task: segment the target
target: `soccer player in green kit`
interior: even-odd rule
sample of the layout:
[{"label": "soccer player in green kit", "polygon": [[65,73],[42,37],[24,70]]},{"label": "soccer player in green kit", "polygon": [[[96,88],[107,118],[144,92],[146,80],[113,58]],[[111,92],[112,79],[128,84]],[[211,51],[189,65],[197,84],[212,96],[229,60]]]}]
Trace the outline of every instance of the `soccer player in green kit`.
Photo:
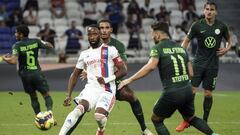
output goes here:
[{"label": "soccer player in green kit", "polygon": [[[226,25],[220,21],[216,19],[217,11],[217,5],[213,2],[207,2],[204,6],[204,12],[205,18],[201,19],[198,21],[193,23],[190,30],[187,35],[182,44],[182,48],[187,48],[189,44],[191,39],[197,38],[198,42],[198,49],[195,57],[193,63],[193,72],[194,74],[192,80],[191,80],[193,92],[196,93],[197,88],[202,81],[202,86],[204,90],[204,95],[203,110],[204,108],[203,120],[208,121],[209,114],[212,106],[213,101],[212,92],[215,88],[219,65],[219,57],[227,53],[231,47],[231,43],[228,29]],[[176,129],[179,133],[189,126],[188,122],[185,119]],[[221,48],[220,43],[221,45],[222,38],[226,38],[227,44],[226,48]]]},{"label": "soccer player in green kit", "polygon": [[52,115],[52,110],[53,102],[51,97],[49,93],[49,87],[46,79],[41,70],[38,60],[38,51],[40,48],[49,49],[54,47],[51,43],[47,42],[37,39],[32,39],[28,38],[29,32],[29,28],[25,25],[20,25],[16,27],[15,37],[16,36],[17,41],[13,46],[12,51],[12,55],[5,55],[3,56],[3,60],[10,64],[17,64],[18,62],[19,68],[18,73],[21,78],[24,88],[25,92],[30,95],[31,103],[32,107],[36,115],[41,112],[39,103],[36,91],[37,90],[41,93],[45,101],[45,104],[48,112]]},{"label": "soccer player in green kit", "polygon": [[170,135],[169,131],[164,124],[164,119],[169,118],[177,109],[181,114],[182,116],[188,120],[190,124],[202,132],[207,135],[218,135],[212,131],[212,130],[207,124],[206,122],[199,118],[194,115],[194,95],[193,95],[189,77],[191,77],[193,73],[191,65],[189,61],[188,56],[185,50],[178,44],[170,40],[169,29],[168,24],[164,22],[159,22],[152,24],[152,35],[155,45],[151,50],[150,54],[150,58],[147,64],[146,64],[136,73],[130,77],[122,81],[119,85],[119,89],[147,75],[156,68],[158,67],[159,72],[160,76],[164,89],[162,95],[156,103],[153,109],[153,113],[151,118],[156,130],[158,135]]},{"label": "soccer player in green kit", "polygon": [[[142,131],[142,135],[153,135],[149,129],[147,129],[144,119],[143,110],[142,112],[142,107],[139,100],[137,98],[133,91],[128,87],[130,86],[126,86],[121,89],[116,91],[116,99],[120,101],[126,101],[131,105],[132,111],[139,123]],[[125,47],[123,43],[116,39],[111,37],[112,29],[111,24],[109,20],[100,20],[98,23],[101,33],[101,37],[102,41],[108,45],[113,46],[117,49],[119,53],[121,58],[125,61],[125,66],[126,65],[127,59],[125,52]],[[118,85],[121,81],[122,80],[116,80],[116,85]]]}]

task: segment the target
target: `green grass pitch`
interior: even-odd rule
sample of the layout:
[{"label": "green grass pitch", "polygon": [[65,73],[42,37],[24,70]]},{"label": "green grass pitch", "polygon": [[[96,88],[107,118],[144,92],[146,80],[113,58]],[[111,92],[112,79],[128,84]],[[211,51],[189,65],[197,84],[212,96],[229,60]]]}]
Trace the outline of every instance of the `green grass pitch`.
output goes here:
[{"label": "green grass pitch", "polygon": [[[65,97],[65,92],[52,92],[52,96],[54,101],[54,115],[58,122],[58,125],[54,127],[47,131],[41,131],[35,127],[34,122],[34,116],[33,111],[30,105],[30,100],[27,94],[20,92],[13,92],[13,94],[9,94],[8,92],[0,92],[0,135],[44,135],[42,134],[51,135],[57,135],[67,115],[75,107],[73,102],[71,107],[63,107],[62,103]],[[221,135],[240,135],[240,129],[239,131],[240,123],[240,104],[240,92],[222,92],[216,91],[214,98],[214,102],[209,120],[209,124],[215,131]],[[121,102],[117,101],[110,115],[107,126],[106,135],[140,135],[140,128],[133,114],[132,114],[130,106],[125,102]],[[153,106],[160,94],[160,92],[154,92],[150,91],[148,92],[138,92],[136,93],[140,100],[142,104],[145,116],[145,120],[148,127],[152,131],[156,134],[155,130],[151,122],[150,118]],[[73,135],[94,135],[97,129],[97,125],[94,119],[92,110],[92,112],[86,114],[83,119],[74,132]],[[174,128],[180,123],[182,119],[178,112],[174,112],[176,113],[169,119],[165,120],[165,123],[169,130],[172,135],[201,135],[201,133],[192,127],[188,128],[182,133],[177,133]],[[196,110],[196,115],[202,118],[202,109],[203,95],[199,92],[196,96],[195,104]],[[38,94],[41,106],[42,111],[46,110],[44,104],[42,97]],[[73,95],[76,96],[78,93],[75,92]]]}]

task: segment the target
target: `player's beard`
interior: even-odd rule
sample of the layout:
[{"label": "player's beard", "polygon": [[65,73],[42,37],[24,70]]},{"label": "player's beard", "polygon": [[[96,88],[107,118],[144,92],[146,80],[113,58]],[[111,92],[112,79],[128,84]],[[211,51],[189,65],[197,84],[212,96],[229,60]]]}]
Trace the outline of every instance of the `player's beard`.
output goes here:
[{"label": "player's beard", "polygon": [[95,48],[99,47],[100,43],[100,38],[98,38],[98,40],[94,42],[89,42],[91,47],[94,48]]}]

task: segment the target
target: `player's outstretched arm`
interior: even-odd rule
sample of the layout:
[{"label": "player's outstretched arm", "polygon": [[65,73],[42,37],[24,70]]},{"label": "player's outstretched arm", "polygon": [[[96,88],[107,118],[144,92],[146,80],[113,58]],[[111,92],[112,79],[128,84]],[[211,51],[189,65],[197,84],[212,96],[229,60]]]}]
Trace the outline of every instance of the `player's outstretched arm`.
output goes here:
[{"label": "player's outstretched arm", "polygon": [[46,42],[47,49],[51,49],[55,47],[49,42]]},{"label": "player's outstretched arm", "polygon": [[70,104],[72,92],[76,84],[79,77],[79,76],[83,70],[84,69],[81,69],[75,68],[71,75],[69,79],[67,91],[66,98],[64,101],[64,106],[69,106]]},{"label": "player's outstretched arm", "polygon": [[130,84],[130,83],[143,77],[147,75],[157,67],[159,60],[158,58],[152,57],[151,57],[146,65],[145,65],[136,73],[130,77],[124,80],[119,84],[118,89],[120,89],[126,85]]},{"label": "player's outstretched arm", "polygon": [[2,56],[3,61],[7,62],[9,64],[17,64],[18,56],[17,55],[13,55],[7,54]]},{"label": "player's outstretched arm", "polygon": [[184,49],[187,49],[190,42],[190,39],[186,36],[183,41],[181,45]]},{"label": "player's outstretched arm", "polygon": [[193,76],[194,72],[193,74],[193,70],[191,62],[188,62],[187,67],[188,65],[188,75],[190,79],[191,80]]}]

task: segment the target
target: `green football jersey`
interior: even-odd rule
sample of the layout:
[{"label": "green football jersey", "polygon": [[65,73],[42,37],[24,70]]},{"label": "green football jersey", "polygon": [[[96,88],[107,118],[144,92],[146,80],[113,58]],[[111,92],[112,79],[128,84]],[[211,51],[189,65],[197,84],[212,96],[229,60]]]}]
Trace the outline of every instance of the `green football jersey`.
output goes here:
[{"label": "green football jersey", "polygon": [[127,61],[127,57],[125,53],[125,47],[123,43],[116,39],[112,38],[111,38],[109,43],[107,43],[111,46],[113,46],[118,50],[119,54],[122,59],[122,60]]},{"label": "green football jersey", "polygon": [[19,72],[30,71],[41,71],[41,69],[38,60],[38,52],[39,48],[47,48],[46,44],[47,43],[43,41],[38,39],[25,39],[20,41],[19,41],[14,44],[12,50],[12,55],[16,55],[18,56]]},{"label": "green football jersey", "polygon": [[150,53],[150,57],[154,57],[159,59],[158,68],[160,76],[164,89],[177,88],[184,86],[187,86],[185,85],[189,84],[189,78],[188,73],[187,64],[189,61],[188,55],[187,54],[185,50],[178,44],[170,40],[166,39],[164,39],[154,46],[152,48]]},{"label": "green football jersey", "polygon": [[227,26],[223,23],[217,20],[216,19],[214,23],[212,26],[208,25],[205,19],[201,19],[193,24],[187,36],[190,40],[194,38],[197,38],[198,43],[198,47],[195,58],[194,59],[194,63],[193,61],[194,66],[198,66],[206,68],[211,68],[216,69],[218,68],[219,58],[216,53],[216,52],[220,47],[222,41],[222,37],[223,37],[227,40],[229,38],[229,34]]}]

